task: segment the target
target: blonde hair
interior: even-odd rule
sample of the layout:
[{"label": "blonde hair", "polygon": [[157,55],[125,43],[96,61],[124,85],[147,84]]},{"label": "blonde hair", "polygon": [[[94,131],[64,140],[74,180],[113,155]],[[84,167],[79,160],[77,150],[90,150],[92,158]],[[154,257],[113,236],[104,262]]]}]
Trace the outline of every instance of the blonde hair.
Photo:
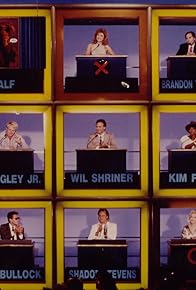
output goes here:
[{"label": "blonde hair", "polygon": [[189,214],[187,219],[188,221],[189,222],[192,215],[195,214],[196,214],[196,210],[191,210]]},{"label": "blonde hair", "polygon": [[6,127],[7,129],[10,125],[14,127],[13,128],[15,129],[15,132],[18,128],[18,123],[14,121],[10,121],[6,123]]}]

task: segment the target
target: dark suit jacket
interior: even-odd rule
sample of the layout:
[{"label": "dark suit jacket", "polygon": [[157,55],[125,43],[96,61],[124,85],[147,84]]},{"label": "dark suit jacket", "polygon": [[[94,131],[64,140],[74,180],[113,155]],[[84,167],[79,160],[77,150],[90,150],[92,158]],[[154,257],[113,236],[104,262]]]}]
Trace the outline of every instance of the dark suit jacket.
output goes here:
[{"label": "dark suit jacket", "polygon": [[[184,43],[182,44],[181,44],[176,54],[177,55],[186,55],[188,51],[188,45],[189,47],[188,43]],[[196,44],[194,47],[194,53],[196,53]]]},{"label": "dark suit jacket", "polygon": [[[2,240],[11,240],[12,238],[10,230],[9,223],[5,223],[7,224],[2,224],[0,227],[0,236]],[[23,234],[23,240],[24,238],[24,232]],[[18,235],[17,238],[18,239],[20,239]]]}]

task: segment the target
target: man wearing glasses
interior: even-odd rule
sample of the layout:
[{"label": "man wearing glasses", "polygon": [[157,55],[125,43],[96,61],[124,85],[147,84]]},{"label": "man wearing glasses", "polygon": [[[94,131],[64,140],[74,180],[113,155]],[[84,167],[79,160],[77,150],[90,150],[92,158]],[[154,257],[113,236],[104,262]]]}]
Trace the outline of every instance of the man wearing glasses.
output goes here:
[{"label": "man wearing glasses", "polygon": [[2,240],[21,240],[25,239],[24,232],[24,228],[20,222],[20,220],[19,213],[15,211],[9,211],[7,215],[8,223],[0,225],[0,236]]}]

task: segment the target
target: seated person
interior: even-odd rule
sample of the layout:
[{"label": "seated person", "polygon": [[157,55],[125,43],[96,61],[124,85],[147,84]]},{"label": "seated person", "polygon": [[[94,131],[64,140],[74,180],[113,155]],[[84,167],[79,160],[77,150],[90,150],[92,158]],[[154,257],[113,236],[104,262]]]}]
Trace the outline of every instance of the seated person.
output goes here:
[{"label": "seated person", "polygon": [[100,149],[107,148],[116,149],[117,147],[115,139],[113,135],[114,134],[109,133],[106,131],[106,127],[107,125],[105,120],[103,119],[98,119],[96,122],[96,132],[90,135],[88,139],[87,146],[88,149]]},{"label": "seated person", "polygon": [[0,236],[2,240],[21,240],[25,239],[24,234],[24,228],[20,222],[20,218],[18,212],[14,211],[11,211],[10,213],[9,211],[7,215],[8,223],[0,225]]},{"label": "seated person", "polygon": [[102,208],[98,210],[98,223],[93,225],[92,225],[89,236],[88,235],[88,240],[98,239],[100,240],[104,239],[115,240],[117,236],[117,224],[109,222],[109,212],[107,209],[103,208]]},{"label": "seated person", "polygon": [[185,35],[186,43],[181,44],[176,54],[177,55],[183,55],[194,56],[196,53],[196,47],[195,43],[196,37],[194,32],[193,31],[189,31],[185,33]]},{"label": "seated person", "polygon": [[182,149],[195,149],[196,147],[196,123],[195,121],[191,121],[190,123],[185,126],[186,131],[190,134],[189,135],[185,135],[180,138],[181,146]]},{"label": "seated person", "polygon": [[111,48],[108,44],[108,34],[106,30],[101,28],[99,29],[97,29],[94,35],[94,39],[93,39],[92,43],[88,44],[88,46],[86,50],[86,55],[113,55],[114,53]]},{"label": "seated person", "polygon": [[185,239],[196,239],[196,210],[191,210],[191,212],[189,214],[187,219],[188,223],[188,224],[184,226],[182,230],[181,237]]},{"label": "seated person", "polygon": [[15,121],[11,121],[6,123],[6,129],[1,133],[0,134],[0,149],[11,150],[16,150],[27,149],[29,148],[22,136],[17,133],[16,132],[18,128],[18,124]]}]

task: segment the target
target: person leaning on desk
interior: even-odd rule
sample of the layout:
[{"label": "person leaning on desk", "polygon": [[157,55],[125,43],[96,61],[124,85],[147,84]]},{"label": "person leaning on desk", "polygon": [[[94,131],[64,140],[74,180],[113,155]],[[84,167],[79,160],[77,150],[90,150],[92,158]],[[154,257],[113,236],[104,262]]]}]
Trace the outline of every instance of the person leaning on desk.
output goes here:
[{"label": "person leaning on desk", "polygon": [[180,138],[181,146],[182,149],[196,149],[196,123],[195,121],[191,121],[190,123],[185,126],[185,130],[189,133],[189,135],[185,135]]},{"label": "person leaning on desk", "polygon": [[193,31],[189,31],[185,33],[185,35],[186,43],[182,43],[179,48],[176,54],[177,55],[185,55],[192,56],[196,55],[196,36],[194,32]]},{"label": "person leaning on desk", "polygon": [[27,149],[29,148],[25,141],[23,137],[16,132],[18,128],[18,126],[17,122],[13,121],[10,121],[6,123],[6,127],[4,131],[0,133],[0,149],[7,150],[16,150]]}]

